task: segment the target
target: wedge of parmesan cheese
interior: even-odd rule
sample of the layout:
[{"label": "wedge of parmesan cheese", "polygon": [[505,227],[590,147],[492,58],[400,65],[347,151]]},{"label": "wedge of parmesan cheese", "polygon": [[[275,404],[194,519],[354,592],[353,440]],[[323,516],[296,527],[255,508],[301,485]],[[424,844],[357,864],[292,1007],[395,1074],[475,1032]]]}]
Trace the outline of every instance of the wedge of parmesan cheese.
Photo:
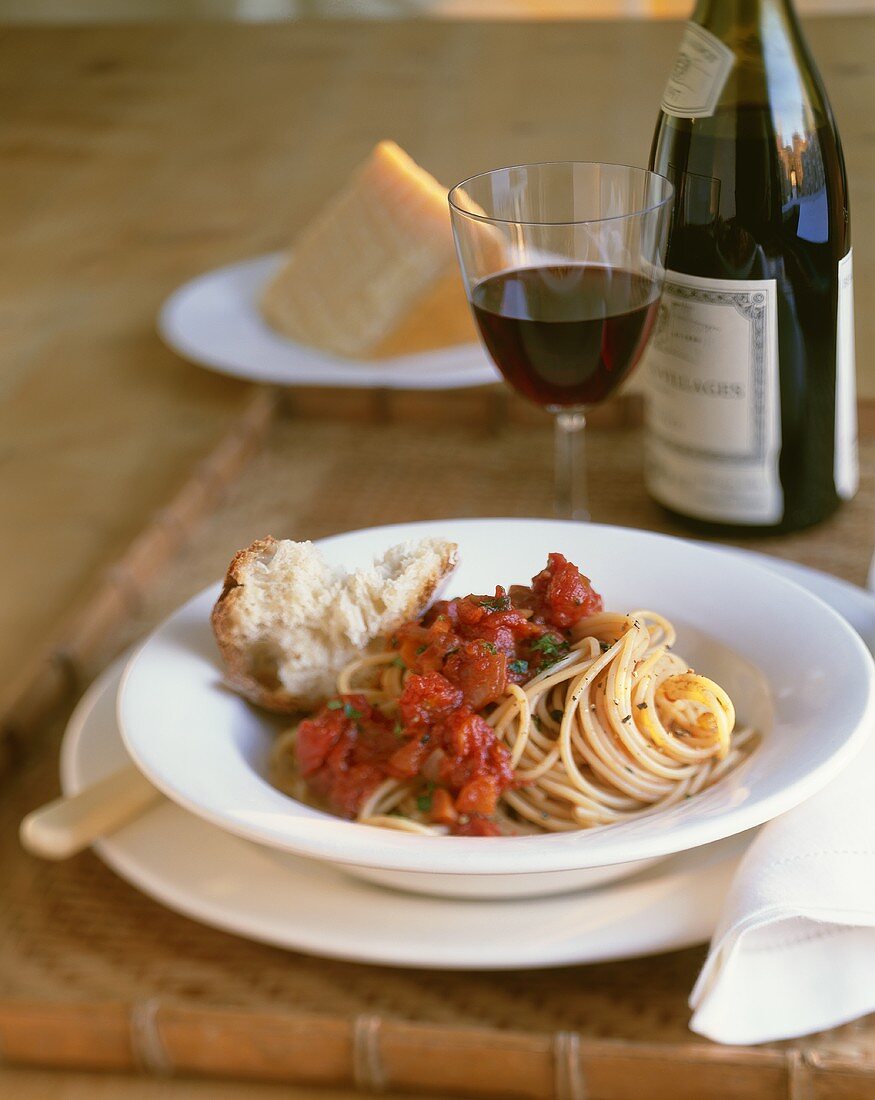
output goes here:
[{"label": "wedge of parmesan cheese", "polygon": [[262,314],[271,326],[291,339],[341,356],[368,359],[388,357],[476,340],[475,332],[456,260],[447,202],[447,191],[392,141],[381,141],[337,196],[298,238],[279,271],[265,288],[261,301]]}]

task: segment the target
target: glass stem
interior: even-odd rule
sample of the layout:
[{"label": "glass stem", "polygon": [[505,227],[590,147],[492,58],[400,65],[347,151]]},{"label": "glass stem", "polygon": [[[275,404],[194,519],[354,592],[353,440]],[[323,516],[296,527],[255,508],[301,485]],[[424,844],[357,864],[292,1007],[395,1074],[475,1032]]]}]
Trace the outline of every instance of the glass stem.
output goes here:
[{"label": "glass stem", "polygon": [[581,520],[588,520],[590,516],[587,505],[585,451],[585,435],[584,430],[586,422],[583,407],[558,410],[554,415],[555,429],[555,480],[554,511],[557,518]]}]

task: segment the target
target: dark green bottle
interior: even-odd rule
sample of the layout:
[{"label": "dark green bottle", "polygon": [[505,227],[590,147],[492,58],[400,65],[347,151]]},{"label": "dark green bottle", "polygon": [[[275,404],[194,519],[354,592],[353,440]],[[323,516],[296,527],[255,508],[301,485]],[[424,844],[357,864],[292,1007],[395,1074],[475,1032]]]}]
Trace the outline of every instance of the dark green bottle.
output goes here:
[{"label": "dark green bottle", "polygon": [[709,531],[787,532],[821,521],[856,491],[858,481],[854,363],[852,265],[846,176],[840,141],[832,112],[790,0],[700,0],[685,31],[665,93],[651,151],[651,168],[672,180],[676,193],[666,288],[659,322],[645,366],[649,398],[647,418],[647,482],[652,496],[671,511]]}]

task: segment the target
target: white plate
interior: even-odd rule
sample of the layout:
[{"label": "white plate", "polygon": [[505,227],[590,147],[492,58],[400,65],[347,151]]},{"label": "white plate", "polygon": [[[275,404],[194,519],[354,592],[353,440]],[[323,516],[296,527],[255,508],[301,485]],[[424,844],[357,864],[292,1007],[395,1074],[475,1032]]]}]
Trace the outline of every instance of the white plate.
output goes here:
[{"label": "white plate", "polygon": [[[568,965],[640,956],[694,945],[710,937],[746,835],[670,858],[655,869],[619,885],[584,894],[521,902],[461,902],[430,899],[381,890],[311,861],[288,856],[279,871],[275,857],[196,818],[170,802],[163,802],[94,848],[103,860],[133,885],[173,909],[211,926],[286,948],[355,961],[414,967],[486,969]],[[114,718],[115,695],[122,664],[108,671],[84,697],[68,725],[61,756],[62,787],[70,795],[128,760]],[[855,587],[800,566],[760,559],[799,581],[833,605],[875,647],[875,599]]]},{"label": "white plate", "polygon": [[219,589],[209,588],[170,617],[144,644],[128,665],[119,698],[119,722],[129,753],[152,782],[181,805],[236,834],[286,851],[350,865],[422,875],[482,877],[477,887],[486,893],[493,876],[533,876],[520,885],[533,894],[546,873],[609,867],[667,855],[745,831],[796,805],[824,785],[861,746],[875,705],[872,657],[843,619],[814,596],[750,558],[646,532],[545,520],[451,520],[353,532],[321,543],[329,561],[357,567],[400,540],[440,534],[459,542],[461,563],[451,582],[452,592],[489,591],[494,584],[525,580],[541,567],[550,549],[561,550],[591,576],[610,607],[626,610],[651,605],[675,619],[680,627],[678,651],[726,686],[739,705],[742,720],[751,719],[763,730],[762,742],[746,762],[709,790],[660,813],[581,832],[506,838],[424,837],[342,821],[293,800],[271,787],[265,776],[276,723],[224,688],[208,615]]},{"label": "white plate", "polygon": [[363,362],[319,352],[279,335],[262,318],[256,303],[261,289],[280,264],[282,253],[273,253],[211,271],[179,287],[163,304],[158,319],[159,332],[165,342],[182,356],[211,369],[246,380],[270,384],[409,389],[454,389],[500,382],[502,378],[479,344],[470,344],[389,359]]}]

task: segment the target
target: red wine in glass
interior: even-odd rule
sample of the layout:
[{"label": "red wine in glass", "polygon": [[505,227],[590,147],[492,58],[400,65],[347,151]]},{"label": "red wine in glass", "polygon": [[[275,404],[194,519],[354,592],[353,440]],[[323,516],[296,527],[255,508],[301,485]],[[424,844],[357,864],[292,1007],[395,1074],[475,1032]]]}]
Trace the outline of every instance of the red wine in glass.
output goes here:
[{"label": "red wine in glass", "polygon": [[587,408],[609,397],[641,357],[657,316],[662,285],[673,189],[666,177],[632,167],[595,162],[557,162],[502,167],[473,176],[454,187],[449,194],[451,219],[464,285],[487,352],[513,389],[553,414],[556,453],[554,511],[564,518],[587,519],[585,476],[584,435]]},{"label": "red wine in glass", "polygon": [[515,389],[536,404],[553,409],[584,406],[600,402],[612,393],[637,363],[646,346],[657,314],[662,284],[645,275],[606,265],[572,263],[523,268],[500,272],[483,279],[471,289],[471,303],[484,343],[504,377]]}]

